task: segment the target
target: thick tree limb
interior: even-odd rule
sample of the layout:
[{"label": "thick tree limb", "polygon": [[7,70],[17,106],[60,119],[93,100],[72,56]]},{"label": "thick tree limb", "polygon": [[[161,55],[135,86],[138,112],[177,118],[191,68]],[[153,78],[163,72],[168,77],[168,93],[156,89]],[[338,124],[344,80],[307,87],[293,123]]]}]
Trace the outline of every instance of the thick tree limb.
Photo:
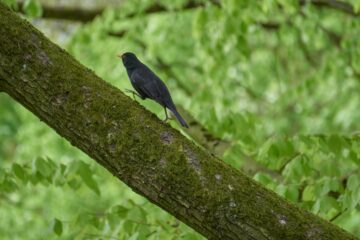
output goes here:
[{"label": "thick tree limb", "polygon": [[117,89],[103,81],[46,38],[28,23],[0,4],[0,84],[6,93],[23,105],[74,145],[86,153],[133,189],[207,237],[213,239],[255,239],[259,240],[278,239],[356,239],[354,237],[332,224],[294,206],[231,167],[197,147],[177,131],[165,124]]}]

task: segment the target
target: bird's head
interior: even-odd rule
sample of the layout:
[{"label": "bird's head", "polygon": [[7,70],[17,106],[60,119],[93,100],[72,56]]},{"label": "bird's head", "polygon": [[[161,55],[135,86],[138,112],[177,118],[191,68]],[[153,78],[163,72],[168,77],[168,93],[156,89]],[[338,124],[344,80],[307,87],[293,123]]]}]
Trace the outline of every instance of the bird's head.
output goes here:
[{"label": "bird's head", "polygon": [[126,69],[131,69],[135,68],[141,64],[141,63],[138,59],[134,53],[128,52],[124,52],[126,53],[120,54],[119,53],[118,57],[121,58],[124,65]]}]

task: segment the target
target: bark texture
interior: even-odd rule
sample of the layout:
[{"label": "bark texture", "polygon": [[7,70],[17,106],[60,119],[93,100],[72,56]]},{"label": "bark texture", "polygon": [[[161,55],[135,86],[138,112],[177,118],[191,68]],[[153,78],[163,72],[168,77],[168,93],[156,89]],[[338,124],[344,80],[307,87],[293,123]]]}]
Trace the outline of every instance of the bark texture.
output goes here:
[{"label": "bark texture", "polygon": [[356,239],[350,234],[310,213],[300,209],[284,200],[235,169],[201,149],[155,116],[115,88],[99,78],[90,70],[80,64],[62,49],[52,43],[28,23],[0,3],[0,88],[23,105],[74,145],[85,152],[130,187],[210,239],[251,239],[255,240],[286,239],[296,240],[305,239]]}]

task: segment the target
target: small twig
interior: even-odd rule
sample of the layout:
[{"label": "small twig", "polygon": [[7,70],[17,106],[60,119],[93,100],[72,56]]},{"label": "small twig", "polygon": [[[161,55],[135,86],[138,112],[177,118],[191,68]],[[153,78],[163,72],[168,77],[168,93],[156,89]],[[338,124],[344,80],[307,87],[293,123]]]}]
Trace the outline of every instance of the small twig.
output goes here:
[{"label": "small twig", "polygon": [[279,172],[283,173],[283,172],[285,168],[290,162],[302,154],[300,153],[296,152],[298,153],[296,153],[290,158],[285,162],[279,170]]},{"label": "small twig", "polygon": [[137,224],[151,227],[153,227],[156,225],[148,223],[141,221],[129,219],[126,219],[126,221],[132,222]]},{"label": "small twig", "polygon": [[157,232],[155,229],[154,231],[153,231],[146,235],[146,238],[150,238],[149,237]]},{"label": "small twig", "polygon": [[344,211],[340,211],[330,219],[328,220],[331,222],[335,221],[343,212]]}]

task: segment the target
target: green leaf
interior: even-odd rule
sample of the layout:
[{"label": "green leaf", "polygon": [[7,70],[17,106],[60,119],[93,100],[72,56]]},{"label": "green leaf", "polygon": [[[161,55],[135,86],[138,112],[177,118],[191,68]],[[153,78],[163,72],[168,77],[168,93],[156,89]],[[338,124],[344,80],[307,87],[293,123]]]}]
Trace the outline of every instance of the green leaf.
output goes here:
[{"label": "green leaf", "polygon": [[267,174],[260,172],[259,172],[255,174],[253,178],[257,181],[268,187],[274,183],[276,182]]},{"label": "green leaf", "polygon": [[285,191],[284,194],[284,196],[288,199],[293,202],[297,202],[297,201],[299,197],[299,191],[297,187],[293,186],[288,186]]},{"label": "green leaf", "polygon": [[359,206],[360,200],[360,188],[355,189],[352,193],[352,200],[354,208],[357,208],[355,207]]},{"label": "green leaf", "polygon": [[334,152],[335,154],[339,155],[341,152],[343,143],[342,138],[338,135],[331,135],[328,141],[329,146],[330,150]]},{"label": "green leaf", "polygon": [[140,206],[139,206],[132,208],[131,211],[128,212],[128,218],[133,220],[138,221],[139,219],[143,219],[141,220],[146,221],[146,214],[145,216],[143,211],[142,211]]},{"label": "green leaf", "polygon": [[27,180],[26,176],[26,172],[24,170],[22,166],[16,163],[15,162],[12,166],[12,169],[16,177],[17,177],[21,180],[25,182]]},{"label": "green leaf", "polygon": [[137,228],[137,232],[139,233],[138,238],[140,240],[147,240],[148,238],[147,236],[152,232],[150,227],[146,225],[140,224]]},{"label": "green leaf", "polygon": [[206,11],[200,8],[195,15],[193,23],[193,33],[196,38],[201,38],[203,28],[205,28],[207,20],[207,16]]},{"label": "green leaf", "polygon": [[309,166],[309,162],[307,157],[303,155],[298,155],[290,158],[290,162],[286,165],[284,169],[283,174],[287,181],[302,181],[302,180],[307,178],[311,175],[312,171],[311,167]]},{"label": "green leaf", "polygon": [[0,169],[0,183],[4,181],[6,177],[6,173],[1,167]]},{"label": "green leaf", "polygon": [[125,220],[123,224],[123,230],[127,233],[131,233],[133,230],[135,226],[134,222],[130,220]]},{"label": "green leaf", "polygon": [[305,187],[302,194],[302,200],[305,201],[312,201],[316,200],[315,191],[315,189],[313,185],[309,185]]},{"label": "green leaf", "polygon": [[66,184],[66,180],[58,171],[53,178],[53,184],[56,186],[64,186],[62,185]]},{"label": "green leaf", "polygon": [[360,188],[360,174],[354,174],[352,175],[348,178],[347,183],[346,185],[348,190],[354,191]]},{"label": "green leaf", "polygon": [[93,219],[93,216],[91,214],[83,212],[80,212],[76,219],[75,224],[79,226],[83,227],[92,223]]},{"label": "green leaf", "polygon": [[60,164],[60,171],[61,175],[65,175],[66,169],[67,169],[67,165],[65,165],[61,163]]},{"label": "green leaf", "polygon": [[0,0],[0,2],[1,2],[8,6],[8,7],[15,8],[16,10],[17,6],[17,1],[15,0]]},{"label": "green leaf", "polygon": [[0,190],[4,192],[10,193],[15,191],[18,190],[18,187],[16,183],[11,179],[8,178],[8,177],[1,183],[0,184]]},{"label": "green leaf", "polygon": [[314,213],[319,213],[320,211],[320,215],[324,217],[324,218],[328,218],[332,216],[340,210],[340,206],[339,202],[335,199],[331,197],[327,196],[323,196],[325,197],[318,199],[314,205],[313,210]]},{"label": "green leaf", "polygon": [[[187,232],[187,233],[185,232],[182,236],[181,234],[181,239],[184,240],[194,240],[199,239],[199,235],[195,232]],[[179,239],[175,237],[177,236],[176,235],[175,235],[173,240]]]},{"label": "green leaf", "polygon": [[35,185],[40,182],[44,182],[44,178],[43,175],[38,172],[34,172],[36,173],[34,174],[29,175],[28,180],[34,185]]},{"label": "green leaf", "polygon": [[98,195],[102,194],[101,193],[100,190],[96,181],[94,180],[92,171],[89,166],[89,165],[83,162],[80,162],[79,166],[78,173],[86,185]]},{"label": "green leaf", "polygon": [[341,203],[342,205],[342,211],[343,211],[350,208],[351,204],[352,206],[351,194],[350,192],[345,190],[344,194],[340,196]]},{"label": "green leaf", "polygon": [[42,8],[39,0],[25,0],[23,7],[23,10],[26,14],[27,15],[31,17],[41,17],[42,13]]},{"label": "green leaf", "polygon": [[91,219],[91,221],[89,223],[97,229],[100,230],[102,226],[101,222],[102,224],[102,222],[100,218],[96,216],[93,216]]},{"label": "green leaf", "polygon": [[285,193],[287,188],[284,184],[280,184],[275,188],[275,192],[279,194],[281,196],[285,196]]},{"label": "green leaf", "polygon": [[113,213],[108,213],[106,216],[106,220],[109,225],[111,228],[115,228],[115,227],[119,226],[120,223],[122,219],[119,218],[117,214]]},{"label": "green leaf", "polygon": [[45,177],[49,177],[53,175],[54,174],[54,170],[50,164],[44,159],[41,157],[37,157],[33,162],[33,168],[34,170],[39,172],[40,173]]},{"label": "green leaf", "polygon": [[280,155],[280,152],[276,144],[275,143],[271,145],[268,152],[269,157],[273,159],[278,159]]},{"label": "green leaf", "polygon": [[63,225],[61,221],[59,219],[55,218],[53,221],[52,227],[53,231],[56,235],[61,236],[61,235],[63,231]]},{"label": "green leaf", "polygon": [[286,139],[281,139],[277,144],[279,151],[280,152],[282,157],[284,157],[288,158],[293,156],[295,152],[292,142]]},{"label": "green leaf", "polygon": [[74,190],[76,190],[80,188],[81,186],[81,182],[74,178],[72,179],[67,182],[70,187]]},{"label": "green leaf", "polygon": [[354,150],[350,150],[349,154],[349,158],[355,163],[359,166],[360,166],[360,157],[358,157],[358,156]]},{"label": "green leaf", "polygon": [[129,238],[127,239],[130,240],[137,240],[139,235],[139,233],[137,232],[135,233]]},{"label": "green leaf", "polygon": [[339,182],[336,178],[332,178],[326,177],[320,180],[319,184],[322,185],[320,193],[321,196],[328,194],[328,192],[332,191],[336,192],[340,191],[341,187],[340,183]]},{"label": "green leaf", "polygon": [[125,218],[129,210],[129,209],[125,207],[120,205],[117,205],[115,206],[111,209],[112,214],[113,213],[114,213],[121,218]]},{"label": "green leaf", "polygon": [[350,0],[351,3],[355,12],[355,13],[359,13],[360,11],[360,1],[358,0]]},{"label": "green leaf", "polygon": [[285,12],[291,13],[291,14],[296,12],[299,4],[297,3],[300,1],[294,0],[277,0],[278,3],[283,7]]}]

